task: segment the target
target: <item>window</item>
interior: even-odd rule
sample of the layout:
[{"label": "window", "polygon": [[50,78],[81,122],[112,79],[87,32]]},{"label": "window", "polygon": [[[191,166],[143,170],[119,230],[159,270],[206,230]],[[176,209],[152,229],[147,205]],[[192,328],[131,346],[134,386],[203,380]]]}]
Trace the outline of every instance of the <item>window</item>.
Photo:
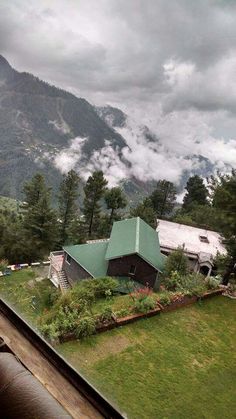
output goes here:
[{"label": "window", "polygon": [[199,237],[200,241],[205,243],[209,243],[209,241],[207,237],[207,236],[200,235]]},{"label": "window", "polygon": [[130,267],[129,274],[134,275],[136,270],[136,266],[135,265],[131,265]]},{"label": "window", "polygon": [[71,256],[68,254],[66,254],[66,261],[69,265],[71,262]]}]

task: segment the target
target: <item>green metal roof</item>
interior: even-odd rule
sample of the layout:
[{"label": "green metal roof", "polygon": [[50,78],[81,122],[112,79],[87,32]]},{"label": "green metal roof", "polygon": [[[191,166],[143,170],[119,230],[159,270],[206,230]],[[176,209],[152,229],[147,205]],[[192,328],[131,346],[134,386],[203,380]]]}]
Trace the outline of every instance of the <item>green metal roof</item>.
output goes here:
[{"label": "green metal roof", "polygon": [[158,233],[140,218],[137,217],[116,222],[113,225],[110,240],[107,248],[106,257],[107,260],[113,259],[127,255],[137,254],[149,263],[155,268],[161,272],[163,268],[163,258],[160,251]]},{"label": "green metal roof", "polygon": [[80,245],[66,246],[62,249],[67,253],[87,271],[91,276],[95,277],[99,277],[106,276],[108,266],[108,262],[105,258],[106,250],[107,250],[108,242],[96,242]]}]

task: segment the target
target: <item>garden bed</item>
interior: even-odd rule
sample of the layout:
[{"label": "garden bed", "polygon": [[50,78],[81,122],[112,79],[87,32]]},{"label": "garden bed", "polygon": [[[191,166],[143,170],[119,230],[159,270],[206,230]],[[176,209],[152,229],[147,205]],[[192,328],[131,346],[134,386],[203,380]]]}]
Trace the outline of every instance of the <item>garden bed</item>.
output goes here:
[{"label": "garden bed", "polygon": [[[101,333],[119,327],[132,323],[139,320],[152,317],[159,314],[163,311],[163,313],[173,311],[179,308],[182,308],[195,303],[200,300],[210,298],[222,294],[224,290],[222,289],[216,289],[218,290],[207,291],[201,296],[193,296],[191,297],[187,296],[183,296],[181,300],[171,302],[169,305],[158,307],[145,313],[139,313],[131,314],[127,316],[120,318],[115,318],[110,321],[103,322],[97,325],[95,333]],[[75,333],[71,332],[59,337],[60,344],[62,343],[76,339]]]}]

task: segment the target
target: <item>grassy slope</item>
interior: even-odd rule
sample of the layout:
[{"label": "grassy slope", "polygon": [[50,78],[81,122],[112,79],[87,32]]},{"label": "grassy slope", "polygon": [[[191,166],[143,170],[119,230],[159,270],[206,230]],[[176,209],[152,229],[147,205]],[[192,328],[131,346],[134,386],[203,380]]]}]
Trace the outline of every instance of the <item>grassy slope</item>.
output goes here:
[{"label": "grassy slope", "polygon": [[236,307],[235,301],[230,300],[223,297],[216,297],[201,304],[196,304],[190,307],[132,324],[125,327],[98,335],[81,342],[71,342],[58,346],[58,350],[77,368],[85,374],[106,396],[115,401],[121,410],[127,413],[129,418],[215,418],[234,418],[236,414],[236,386],[235,382],[236,366],[236,327],[235,323]]},{"label": "grassy slope", "polygon": [[[51,290],[55,290],[55,288],[52,284],[48,279],[44,279],[39,282],[34,281],[37,276],[36,271],[29,268],[20,271],[14,272],[9,276],[0,277],[0,295],[21,314],[30,322],[35,322],[36,318],[41,314],[45,306],[45,298],[47,293]],[[35,302],[35,309],[32,303],[33,299]]]}]

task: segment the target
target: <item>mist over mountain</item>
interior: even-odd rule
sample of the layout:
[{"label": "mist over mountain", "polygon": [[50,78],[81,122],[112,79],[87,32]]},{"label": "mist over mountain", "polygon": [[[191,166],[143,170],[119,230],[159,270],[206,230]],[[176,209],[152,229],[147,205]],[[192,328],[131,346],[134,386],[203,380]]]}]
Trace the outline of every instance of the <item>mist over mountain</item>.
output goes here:
[{"label": "mist over mountain", "polygon": [[111,186],[121,184],[129,196],[134,199],[150,192],[158,179],[165,178],[177,184],[179,191],[182,190],[189,175],[196,173],[206,176],[213,172],[214,166],[209,159],[201,155],[185,153],[176,155],[174,150],[160,138],[156,135],[155,131],[146,125],[141,124],[134,118],[127,115],[121,110],[111,106],[95,107],[83,98],[79,98],[70,93],[42,81],[31,74],[14,70],[4,57],[0,55],[0,195],[9,196],[15,198],[22,198],[22,186],[35,172],[40,171],[45,175],[48,182],[56,192],[63,174],[74,168],[85,181],[90,173],[97,169],[102,169]]}]

